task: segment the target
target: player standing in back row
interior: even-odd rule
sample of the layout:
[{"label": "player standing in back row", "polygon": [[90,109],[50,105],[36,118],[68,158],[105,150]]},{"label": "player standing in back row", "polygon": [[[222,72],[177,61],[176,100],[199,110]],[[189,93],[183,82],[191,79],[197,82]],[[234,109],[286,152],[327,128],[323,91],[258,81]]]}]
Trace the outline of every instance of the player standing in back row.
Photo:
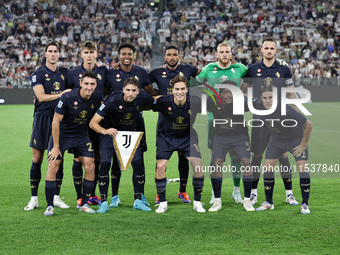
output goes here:
[{"label": "player standing in back row", "polygon": [[[240,63],[236,63],[233,59],[230,45],[226,42],[221,42],[217,47],[217,52],[216,54],[217,62],[211,63],[204,67],[196,78],[201,84],[206,83],[215,89],[215,84],[221,84],[228,80],[234,81],[239,88],[242,77],[246,77],[245,76],[247,72],[247,67]],[[240,161],[236,154],[232,151],[229,153],[231,160],[232,169],[236,168],[237,171],[232,171],[234,187],[233,191],[232,196],[236,203],[243,203],[242,197],[240,191],[240,170],[241,166]],[[211,155],[210,166],[214,165],[213,164],[213,144],[214,138],[213,117],[213,113],[208,113],[207,120],[207,125],[208,147],[211,151]],[[209,204],[214,204],[215,200],[213,196]]]},{"label": "player standing in back row", "polygon": [[[38,189],[41,178],[41,166],[43,159],[45,150],[47,149],[49,140],[51,133],[51,125],[55,108],[59,99],[63,93],[71,91],[70,89],[66,90],[66,76],[68,68],[58,67],[58,63],[60,54],[60,47],[58,43],[54,41],[49,41],[45,47],[45,53],[46,63],[37,69],[32,75],[32,85],[36,98],[35,102],[34,119],[30,144],[32,148],[33,156],[30,173],[31,195],[31,199],[24,210],[32,210],[39,206],[38,201]],[[62,201],[59,196],[60,188],[63,176],[63,164],[61,164],[58,172],[56,185],[56,193],[54,197],[54,205],[63,208],[69,208],[69,206]]]},{"label": "player standing in back row", "polygon": [[[135,78],[138,82],[140,90],[143,89],[152,95],[155,95],[156,93],[153,88],[149,77],[146,70],[143,68],[134,64],[134,60],[136,49],[132,44],[128,43],[123,43],[118,47],[119,59],[119,64],[115,66],[107,72],[107,81],[105,85],[107,89],[112,91],[113,93],[122,91],[123,85],[127,78]],[[113,197],[111,201],[110,207],[117,207],[120,203],[120,199],[118,193],[118,189],[120,181],[121,175],[121,171],[111,171],[112,177],[111,175],[112,185],[118,188],[113,193]],[[147,151],[146,137],[144,120],[141,112],[136,125],[136,131],[140,131],[145,132],[141,140],[141,147],[143,152]],[[111,160],[106,158],[101,160],[101,168],[100,172],[109,172],[111,165]],[[111,148],[105,148],[108,149],[114,149],[112,142],[111,144]],[[143,181],[145,181],[145,173],[143,176]],[[142,160],[144,170],[144,160]],[[144,185],[142,193],[144,195]]]},{"label": "player standing in back row", "polygon": [[[172,94],[172,88],[169,81],[178,75],[183,75],[189,81],[191,77],[196,77],[200,71],[194,66],[186,64],[184,65],[179,63],[180,58],[178,48],[175,46],[168,46],[165,52],[164,61],[165,59],[165,66],[152,70],[149,74],[151,81],[156,83],[158,87],[158,91],[160,95],[168,95]],[[187,184],[189,172],[189,164],[187,159],[182,153],[178,152],[178,168],[180,176],[180,185],[179,190],[177,195],[181,199],[183,203],[190,203],[191,201],[186,191]],[[157,126],[157,133],[161,130],[163,123],[162,115],[160,113],[159,116]],[[156,203],[159,203],[159,198],[157,195]]]},{"label": "player standing in back row", "polygon": [[[257,98],[261,98],[261,91],[264,87],[272,85],[278,88],[278,103],[281,99],[281,88],[285,88],[294,87],[292,76],[292,74],[288,66],[284,61],[276,59],[276,43],[273,38],[268,37],[263,40],[261,51],[263,55],[263,59],[261,61],[254,64],[249,67],[247,74],[246,84],[250,84],[253,89],[253,97]],[[253,180],[251,200],[254,205],[257,201],[257,188],[261,171],[261,165],[263,154],[267,146],[270,137],[270,133],[265,126],[261,127],[253,127],[251,134],[251,142],[252,160],[251,164],[253,169]],[[293,195],[292,186],[292,175],[289,161],[287,153],[284,153],[280,158],[281,169],[286,170],[280,172],[283,180],[286,192],[286,202],[292,205],[299,205]],[[294,92],[287,95],[290,98],[297,98]],[[257,119],[261,117],[254,114],[252,119]]]},{"label": "player standing in back row", "polygon": [[[94,42],[90,41],[85,41],[81,46],[81,55],[83,62],[82,64],[70,70],[67,76],[67,81],[70,88],[80,88],[80,80],[82,76],[85,71],[91,71],[97,74],[97,86],[93,94],[100,96],[104,100],[104,87],[106,80],[107,68],[104,66],[100,66],[100,67],[96,65],[96,59],[98,54],[97,50],[97,46]],[[95,195],[96,183],[97,183],[100,164],[99,147],[99,135],[91,129],[89,131],[90,138],[94,149],[95,157],[95,175],[96,181],[94,186],[93,195],[89,200],[89,204],[100,204],[100,198]],[[73,175],[75,189],[77,194],[77,204],[79,208],[81,202],[82,186],[83,174],[82,165],[79,159],[75,157],[73,163],[72,171]]]}]

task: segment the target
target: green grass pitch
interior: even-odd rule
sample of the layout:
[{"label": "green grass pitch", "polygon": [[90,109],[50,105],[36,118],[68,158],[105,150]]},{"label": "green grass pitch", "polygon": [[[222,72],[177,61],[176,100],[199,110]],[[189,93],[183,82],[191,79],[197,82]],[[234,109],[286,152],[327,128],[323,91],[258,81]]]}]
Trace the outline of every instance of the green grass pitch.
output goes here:
[{"label": "green grass pitch", "polygon": [[[32,211],[23,210],[30,198],[29,175],[32,154],[29,145],[32,123],[33,105],[0,105],[0,188],[1,192],[0,207],[0,254],[171,254],[339,254],[340,227],[339,210],[340,173],[311,173],[312,181],[310,203],[311,215],[300,215],[300,206],[291,206],[285,203],[285,195],[282,181],[277,178],[274,193],[275,210],[271,211],[253,213],[244,211],[241,205],[236,205],[231,198],[232,181],[229,177],[224,179],[222,193],[223,208],[220,212],[199,214],[192,210],[192,204],[183,204],[177,197],[179,183],[169,183],[167,189],[168,211],[160,216],[155,213],[154,201],[156,193],[154,181],[155,157],[155,133],[157,114],[152,112],[144,112],[147,131],[148,151],[145,156],[146,172],[146,196],[151,204],[152,212],[144,212],[133,210],[133,193],[131,177],[132,169],[123,172],[120,188],[121,207],[110,210],[106,215],[91,215],[79,212],[76,208],[76,198],[71,175],[72,155],[66,155],[64,166],[64,180],[61,191],[61,195],[66,203],[71,205],[70,209],[55,209],[54,217],[44,217],[43,213],[46,207],[44,192],[44,179],[47,169],[46,156],[42,168],[42,179],[39,190],[39,201],[40,207]],[[309,117],[314,126],[309,144],[310,152],[309,163],[333,165],[340,163],[338,150],[340,142],[340,103],[314,103],[306,106],[313,115]],[[206,178],[202,199],[207,210],[211,192],[211,182]],[[169,163],[167,174],[169,178],[178,178],[176,155]],[[297,200],[301,202],[298,178],[293,179],[293,189]],[[205,165],[209,154],[205,147],[206,140],[201,138],[200,145]],[[259,202],[264,201],[263,183],[261,179],[259,186]],[[188,187],[189,196],[193,199],[192,184],[189,180]],[[290,157],[291,164],[295,161]]]}]

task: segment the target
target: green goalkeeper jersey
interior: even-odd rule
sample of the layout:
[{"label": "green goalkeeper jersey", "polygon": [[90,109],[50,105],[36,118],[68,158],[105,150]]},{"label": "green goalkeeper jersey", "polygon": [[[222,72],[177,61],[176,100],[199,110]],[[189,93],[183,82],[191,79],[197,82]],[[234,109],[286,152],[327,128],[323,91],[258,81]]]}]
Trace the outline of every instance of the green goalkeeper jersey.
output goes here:
[{"label": "green goalkeeper jersey", "polygon": [[[225,81],[230,80],[234,81],[237,85],[240,88],[241,78],[245,77],[248,69],[246,66],[240,63],[236,63],[226,68],[223,68],[219,66],[218,62],[214,62],[216,63],[211,63],[209,64],[204,67],[196,78],[199,83],[205,83],[214,88],[215,88],[215,84],[221,84]],[[213,119],[213,115],[209,111],[208,116],[208,120]],[[210,89],[208,90],[212,92]]]}]

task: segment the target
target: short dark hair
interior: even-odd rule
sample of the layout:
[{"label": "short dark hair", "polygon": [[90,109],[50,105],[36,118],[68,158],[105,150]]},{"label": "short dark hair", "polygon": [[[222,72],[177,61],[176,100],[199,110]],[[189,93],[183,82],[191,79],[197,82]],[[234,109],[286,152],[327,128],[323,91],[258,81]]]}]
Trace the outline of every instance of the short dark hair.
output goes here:
[{"label": "short dark hair", "polygon": [[85,77],[88,77],[96,80],[97,78],[97,74],[94,72],[90,71],[86,71],[82,74],[81,78],[81,82],[83,81]]},{"label": "short dark hair", "polygon": [[264,86],[261,91],[261,95],[265,92],[273,92],[273,88],[270,84],[269,86]]},{"label": "short dark hair", "polygon": [[97,47],[96,43],[95,43],[91,41],[84,41],[86,42],[82,43],[81,47],[81,51],[82,51],[86,48],[88,48],[88,49],[97,51]]},{"label": "short dark hair", "polygon": [[171,78],[170,84],[172,88],[173,88],[175,84],[179,82],[183,82],[185,83],[187,88],[188,88],[188,82],[187,78],[183,75],[180,74],[180,75],[175,76],[172,80]]},{"label": "short dark hair", "polygon": [[[224,84],[233,85],[237,87],[237,86],[236,82],[235,82],[231,80],[225,80],[227,81],[223,81],[222,84]],[[220,88],[219,90],[219,94],[223,94],[221,93],[226,89],[224,88]]]},{"label": "short dark hair", "polygon": [[123,88],[127,86],[128,85],[133,85],[137,87],[139,89],[140,86],[139,85],[138,80],[134,77],[128,77],[130,78],[126,78],[123,84]]},{"label": "short dark hair", "polygon": [[270,37],[266,37],[262,40],[262,44],[260,45],[262,45],[267,41],[275,43],[276,46],[276,42],[274,38]]},{"label": "short dark hair", "polygon": [[134,54],[136,51],[136,49],[134,45],[130,43],[123,43],[122,45],[121,43],[118,49],[118,53],[120,54],[121,49],[126,48],[130,48],[133,52]]},{"label": "short dark hair", "polygon": [[170,45],[167,47],[166,48],[165,52],[168,50],[173,49],[179,51],[178,47],[174,45]]},{"label": "short dark hair", "polygon": [[47,52],[49,46],[56,46],[59,53],[60,51],[60,46],[58,42],[54,41],[48,41],[44,49],[45,52]]}]

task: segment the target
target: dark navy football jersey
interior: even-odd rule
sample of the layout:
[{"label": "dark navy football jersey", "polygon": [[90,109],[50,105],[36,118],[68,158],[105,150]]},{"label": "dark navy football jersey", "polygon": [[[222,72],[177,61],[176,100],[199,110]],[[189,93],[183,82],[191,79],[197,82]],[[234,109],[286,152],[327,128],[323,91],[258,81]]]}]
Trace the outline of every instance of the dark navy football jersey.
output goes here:
[{"label": "dark navy football jersey", "polygon": [[[95,95],[101,96],[103,100],[104,98],[104,87],[105,85],[107,72],[107,68],[104,66],[99,67],[95,65],[92,71],[97,74],[97,86],[94,92]],[[73,89],[81,87],[80,86],[80,80],[82,75],[86,70],[83,66],[83,64],[80,65],[68,71],[67,79],[68,87]]]},{"label": "dark navy football jersey", "polygon": [[163,67],[152,70],[149,74],[149,76],[151,80],[151,82],[155,82],[158,86],[159,94],[162,95],[172,94],[172,89],[170,84],[170,80],[174,78],[176,76],[181,74],[181,75],[185,76],[188,80],[189,82],[190,78],[190,77],[194,77],[198,74],[198,69],[194,66],[186,64],[183,65],[179,64],[177,68],[173,70],[168,68],[167,65],[164,69]]},{"label": "dark navy football jersey", "polygon": [[183,106],[179,106],[174,103],[174,95],[165,95],[167,96],[160,97],[152,106],[153,111],[157,111],[160,112],[164,120],[162,128],[162,132],[167,135],[172,136],[179,137],[190,136],[190,132],[193,127],[194,122],[197,114],[201,108],[201,101],[199,97],[195,96],[191,96],[187,95],[187,99],[185,104]]},{"label": "dark navy football jersey", "polygon": [[126,102],[123,98],[124,94],[122,92],[118,93],[111,93],[105,100],[96,113],[105,119],[102,124],[104,128],[114,128],[118,130],[125,131],[132,131],[136,130],[136,126],[141,117],[141,112],[145,107],[149,107],[154,103],[154,99],[151,95],[141,89],[135,100],[130,103]]},{"label": "dark navy football jersey", "polygon": [[293,85],[292,73],[287,64],[287,63],[281,60],[276,60],[272,66],[268,67],[264,65],[262,59],[261,61],[250,65],[245,78],[245,82],[252,84],[253,92],[253,97],[257,98],[261,97],[261,92],[264,86],[268,86],[272,85],[278,88],[278,100],[281,101],[281,88]]},{"label": "dark navy football jersey", "polygon": [[64,137],[75,138],[80,138],[83,136],[88,136],[88,129],[89,123],[93,116],[97,110],[101,103],[101,96],[93,94],[89,100],[84,100],[80,95],[80,89],[75,89],[68,93],[63,94],[58,103],[57,107],[55,108],[55,112],[64,116],[60,124],[60,135]]},{"label": "dark navy football jersey", "polygon": [[307,120],[303,115],[291,107],[292,106],[287,105],[286,111],[286,115],[282,115],[280,106],[277,108],[274,113],[265,116],[261,116],[261,119],[264,120],[269,132],[271,133],[271,135],[287,141],[303,138],[304,126]]},{"label": "dark navy football jersey", "polygon": [[151,84],[151,82],[146,70],[139,66],[133,65],[131,70],[129,72],[125,72],[119,65],[119,69],[118,70],[112,69],[108,70],[107,75],[107,81],[105,85],[107,87],[112,89],[112,92],[121,91],[122,91],[123,84],[126,78],[133,77],[137,79],[140,87],[142,90],[142,88]]},{"label": "dark navy football jersey", "polygon": [[[209,97],[207,101],[207,111],[212,112],[215,120],[217,119],[224,120],[215,123],[224,123],[222,124],[215,124],[215,133],[221,135],[243,135],[248,133],[247,124],[244,119],[244,115],[233,115],[233,103],[229,104],[225,104],[221,106],[219,100],[215,95],[215,101],[218,102],[216,106],[213,99]],[[245,97],[245,102],[244,107],[245,111],[249,111],[247,104],[247,100]]]},{"label": "dark navy football jersey", "polygon": [[[45,64],[40,67],[34,72],[32,74],[32,87],[39,85],[43,85],[46,94],[58,94],[67,88],[66,75],[67,77],[68,70],[67,68],[57,67],[56,71],[50,70]],[[36,98],[35,105],[35,111],[42,113],[49,113],[53,114],[55,108],[58,102],[57,99],[52,101],[44,102],[40,102]]]}]

